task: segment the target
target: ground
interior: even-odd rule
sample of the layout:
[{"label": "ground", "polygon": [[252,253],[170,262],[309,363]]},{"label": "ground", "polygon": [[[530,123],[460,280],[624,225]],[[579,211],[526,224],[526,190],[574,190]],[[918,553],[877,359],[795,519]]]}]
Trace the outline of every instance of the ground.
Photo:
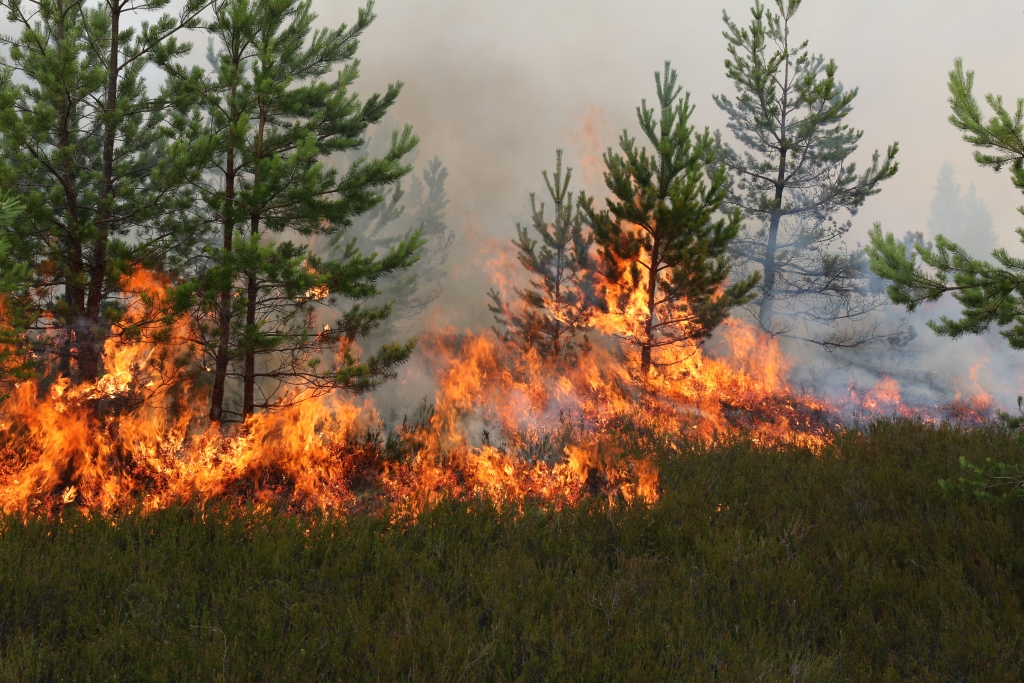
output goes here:
[{"label": "ground", "polygon": [[991,503],[939,487],[938,480],[960,477],[959,457],[1024,462],[1024,448],[997,429],[962,430],[884,421],[862,431],[840,434],[835,447],[819,455],[797,449],[768,451],[743,443],[657,454],[661,497],[652,507],[593,500],[576,508],[499,510],[484,502],[448,500],[411,523],[392,524],[382,515],[317,520],[293,515],[185,508],[107,519],[65,511],[63,521],[5,519],[0,530],[0,680],[337,681],[661,681],[1013,681],[1024,676],[1024,505],[1010,501]]}]

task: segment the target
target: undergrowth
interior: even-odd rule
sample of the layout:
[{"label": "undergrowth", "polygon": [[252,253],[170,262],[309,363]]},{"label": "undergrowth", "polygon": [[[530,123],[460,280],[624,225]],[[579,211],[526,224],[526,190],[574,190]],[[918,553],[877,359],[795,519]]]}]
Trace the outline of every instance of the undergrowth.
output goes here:
[{"label": "undergrowth", "polygon": [[961,477],[960,458],[979,464],[990,458],[1011,465],[1024,464],[1024,448],[1000,429],[962,430],[903,422],[885,422],[838,436],[834,449],[820,456],[798,450],[761,450],[747,443],[658,453],[662,497],[653,507],[613,505],[599,499],[573,509],[499,510],[483,502],[448,501],[423,514],[415,524],[392,526],[385,515],[324,518],[179,507],[148,515],[130,514],[108,520],[66,511],[61,521],[7,519],[0,521],[0,681],[711,681],[1012,681],[1024,678],[1024,509],[1018,499],[985,500],[937,482]]}]

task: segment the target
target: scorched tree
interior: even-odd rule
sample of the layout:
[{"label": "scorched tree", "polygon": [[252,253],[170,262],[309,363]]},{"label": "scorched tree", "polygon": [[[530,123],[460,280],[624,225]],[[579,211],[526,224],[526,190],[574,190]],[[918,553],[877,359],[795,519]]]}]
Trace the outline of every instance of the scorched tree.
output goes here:
[{"label": "scorched tree", "polygon": [[664,75],[656,71],[658,109],[648,107],[645,99],[637,109],[638,122],[653,151],[649,152],[624,130],[619,140],[621,153],[609,149],[603,157],[607,168],[603,178],[611,195],[604,210],[596,210],[592,196],[580,200],[600,252],[600,271],[619,311],[628,311],[619,337],[640,351],[640,372],[645,378],[659,361],[654,352],[667,348],[701,344],[729,314],[731,308],[746,301],[759,280],[759,273],[727,285],[731,266],[727,250],[740,228],[741,211],[719,212],[728,196],[728,177],[725,168],[715,164],[716,144],[708,128],[698,135],[690,121],[694,108],[687,95],[681,100],[676,71],[666,61]]}]

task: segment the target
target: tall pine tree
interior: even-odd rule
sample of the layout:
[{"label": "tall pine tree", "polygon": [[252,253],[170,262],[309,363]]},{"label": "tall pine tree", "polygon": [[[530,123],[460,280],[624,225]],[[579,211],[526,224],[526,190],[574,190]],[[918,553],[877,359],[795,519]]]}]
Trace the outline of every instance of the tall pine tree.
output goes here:
[{"label": "tall pine tree", "polygon": [[530,194],[533,231],[540,239],[533,239],[529,227],[517,224],[517,239],[513,243],[517,249],[517,259],[530,274],[529,289],[515,289],[520,305],[508,305],[497,290],[491,290],[489,308],[498,322],[507,328],[507,339],[525,349],[534,348],[543,356],[551,358],[573,358],[581,348],[579,338],[588,329],[593,303],[593,277],[590,251],[593,244],[593,236],[583,232],[584,216],[569,188],[572,172],[571,167],[562,175],[562,149],[556,151],[556,167],[552,177],[545,170],[542,174],[552,205],[553,223],[546,221],[544,202],[538,204],[534,193]]},{"label": "tall pine tree", "polygon": [[844,89],[836,78],[836,64],[808,51],[808,42],[793,41],[789,25],[802,0],[774,0],[779,13],[768,10],[760,1],[755,2],[749,27],[740,27],[723,12],[729,54],[725,71],[737,90],[735,100],[720,94],[714,101],[729,117],[728,127],[741,147],[739,151],[724,143],[719,161],[738,177],[727,202],[761,225],[744,229],[732,248],[740,267],[763,273],[755,312],[762,329],[772,334],[788,334],[800,323],[810,326],[808,339],[830,347],[857,345],[877,336],[840,328],[841,324],[862,319],[883,303],[869,292],[867,266],[861,253],[836,248],[852,224],[840,220],[842,212],[853,216],[868,197],[880,191],[880,184],[897,173],[897,144],[891,145],[883,162],[876,151],[870,167],[860,174],[848,159],[856,150],[863,133],[844,124],[858,91]]},{"label": "tall pine tree", "polygon": [[581,201],[601,256],[601,266],[606,282],[619,290],[618,308],[623,311],[638,293],[643,304],[622,337],[640,351],[640,372],[645,378],[657,361],[655,352],[666,347],[699,344],[728,316],[731,308],[746,301],[759,279],[758,273],[727,286],[731,265],[726,249],[741,227],[739,209],[724,215],[719,214],[728,193],[728,177],[724,168],[714,165],[715,142],[708,129],[697,135],[689,120],[694,110],[687,94],[681,101],[676,72],[666,61],[664,75],[655,73],[659,109],[648,108],[645,99],[637,110],[639,124],[652,149],[651,154],[624,131],[619,140],[621,154],[610,150],[603,156],[607,167],[605,182],[611,194],[605,210],[596,211],[591,197]]},{"label": "tall pine tree", "polygon": [[[358,358],[356,340],[378,327],[390,312],[390,306],[352,306],[334,321],[326,318],[340,297],[361,301],[377,295],[376,282],[413,264],[422,241],[415,231],[382,255],[361,253],[350,241],[335,258],[321,258],[310,251],[308,240],[314,236],[332,237],[344,232],[355,217],[381,202],[380,188],[389,187],[410,170],[402,159],[418,142],[409,128],[393,135],[387,154],[375,159],[359,158],[343,172],[325,167],[324,158],[363,146],[366,128],[380,120],[399,95],[401,83],[363,101],[349,90],[358,75],[357,38],[373,21],[372,2],[360,10],[354,26],[313,31],[315,16],[308,0],[224,0],[216,4],[211,30],[219,44],[218,71],[209,79],[193,72],[189,86],[200,94],[219,140],[214,163],[220,177],[204,188],[205,201],[220,228],[219,242],[208,249],[209,264],[194,287],[201,303],[197,342],[213,375],[210,420],[243,419],[261,409],[279,408],[294,399],[341,389],[364,391],[395,375],[395,367],[409,357],[416,340],[387,344],[366,360]],[[240,403],[228,403],[229,382],[241,391]],[[338,64],[344,65],[335,79],[322,79]]]}]

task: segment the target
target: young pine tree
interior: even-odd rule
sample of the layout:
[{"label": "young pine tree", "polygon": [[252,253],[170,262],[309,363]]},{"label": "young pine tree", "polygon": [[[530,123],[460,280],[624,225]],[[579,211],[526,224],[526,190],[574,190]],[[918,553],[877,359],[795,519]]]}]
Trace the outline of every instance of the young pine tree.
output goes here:
[{"label": "young pine tree", "polygon": [[[308,0],[224,0],[216,4],[211,30],[220,44],[217,73],[207,79],[194,72],[189,87],[200,94],[219,139],[213,165],[222,177],[204,189],[204,199],[220,228],[219,242],[208,250],[210,263],[194,287],[202,303],[197,342],[214,377],[209,419],[222,423],[228,416],[243,419],[258,410],[277,408],[295,399],[340,389],[364,391],[388,379],[411,352],[416,340],[387,344],[365,361],[357,356],[355,342],[387,319],[390,306],[352,306],[337,319],[323,323],[341,297],[363,301],[378,294],[376,282],[413,264],[422,241],[415,231],[383,255],[361,253],[351,241],[332,259],[312,254],[307,243],[312,236],[334,237],[344,232],[356,216],[374,207],[381,199],[378,189],[391,185],[410,170],[402,159],[418,142],[409,129],[394,134],[386,155],[376,159],[359,158],[342,173],[324,166],[324,158],[363,146],[366,128],[380,120],[398,96],[401,83],[363,102],[348,90],[359,74],[354,56],[359,36],[373,21],[372,3],[361,9],[352,28],[312,30],[315,15]],[[229,383],[241,390],[240,406],[227,403]],[[323,78],[338,64],[345,65],[333,80]],[[283,238],[300,236],[307,244]],[[327,355],[337,362],[323,363]]]},{"label": "young pine tree", "polygon": [[731,249],[741,267],[763,273],[755,313],[762,328],[772,334],[788,334],[798,323],[810,326],[808,339],[832,348],[863,343],[878,336],[840,329],[839,324],[862,319],[883,303],[868,291],[867,267],[861,254],[832,250],[850,228],[850,222],[836,220],[841,211],[853,216],[866,198],[880,191],[880,184],[897,172],[895,142],[880,165],[877,151],[870,167],[860,175],[849,161],[863,133],[845,125],[858,89],[845,90],[836,79],[836,64],[806,50],[808,42],[795,42],[790,34],[790,22],[802,0],[775,0],[778,14],[766,9],[759,0],[754,4],[750,26],[743,29],[724,14],[729,55],[725,71],[737,90],[735,101],[721,94],[714,101],[729,116],[729,127],[741,149],[737,152],[724,143],[719,161],[739,178],[727,202],[762,225],[743,231]]},{"label": "young pine tree", "polygon": [[[928,325],[937,335],[953,338],[986,333],[994,324],[1013,349],[1024,350],[1024,260],[1013,257],[1003,247],[992,251],[990,261],[974,257],[963,247],[942,234],[936,236],[934,245],[917,242],[911,246],[889,233],[885,235],[877,222],[869,234],[869,244],[866,249],[873,273],[890,282],[887,292],[892,301],[912,311],[926,301],[937,301],[949,292],[962,308],[959,319],[943,316],[937,321],[929,320]],[[962,134],[964,140],[975,147],[974,158],[977,163],[998,172],[1008,165],[1014,186],[1024,193],[1024,98],[1018,98],[1013,111],[1007,109],[1001,96],[986,95],[986,101],[994,114],[987,119],[973,93],[974,71],[964,71],[961,59],[956,59],[948,83],[952,113],[948,119]],[[1024,495],[1024,465],[987,460],[984,466],[973,465],[961,456],[960,463],[969,476],[960,478],[959,486],[948,481],[939,481],[943,488],[964,488],[984,499],[1011,496],[1018,499]],[[1014,416],[1001,411],[997,414],[1018,442],[1024,443],[1024,398],[1018,396],[1018,415]],[[1024,243],[1024,228],[1017,228],[1017,232]],[[1017,209],[1024,215],[1024,206]]]},{"label": "young pine tree", "polygon": [[552,203],[554,223],[546,222],[544,202],[538,205],[534,192],[530,196],[533,231],[540,237],[540,243],[532,238],[529,228],[520,224],[516,226],[518,239],[512,242],[518,250],[517,259],[530,274],[529,289],[514,289],[522,304],[514,308],[506,304],[497,290],[488,292],[492,302],[489,307],[499,323],[505,326],[507,339],[524,349],[534,348],[543,356],[556,359],[573,358],[582,349],[578,339],[588,328],[591,312],[593,287],[590,252],[594,237],[583,233],[584,216],[569,190],[572,168],[567,169],[563,180],[562,169],[562,149],[556,151],[556,170],[550,179],[546,170],[542,174]]},{"label": "young pine tree", "polygon": [[107,0],[91,6],[79,0],[5,0],[1,3],[20,35],[6,40],[9,50],[0,73],[0,184],[15,189],[26,209],[8,231],[12,258],[31,267],[32,306],[46,333],[35,338],[58,358],[57,370],[79,382],[93,381],[101,371],[102,344],[124,315],[123,279],[141,267],[176,271],[201,235],[191,188],[203,170],[207,139],[185,119],[171,117],[163,94],[149,94],[143,74],[147,68],[165,66],[188,52],[191,46],[175,41],[176,32],[197,27],[206,0],[186,0],[178,15],[151,16],[168,5],[170,0]]},{"label": "young pine tree", "polygon": [[726,249],[741,227],[739,209],[715,219],[728,194],[728,178],[723,167],[714,167],[715,142],[708,130],[696,135],[689,121],[694,109],[687,94],[681,101],[675,72],[666,61],[664,75],[655,73],[659,109],[648,108],[645,100],[637,110],[640,127],[652,147],[651,154],[624,131],[619,140],[621,154],[608,150],[604,157],[607,168],[604,179],[611,194],[606,210],[596,211],[592,197],[580,200],[600,251],[602,272],[608,284],[619,290],[619,308],[623,310],[638,294],[644,306],[623,336],[626,342],[640,349],[640,372],[645,378],[656,363],[655,351],[666,347],[701,343],[729,314],[730,308],[747,301],[760,276],[756,274],[726,287],[731,265]]}]

